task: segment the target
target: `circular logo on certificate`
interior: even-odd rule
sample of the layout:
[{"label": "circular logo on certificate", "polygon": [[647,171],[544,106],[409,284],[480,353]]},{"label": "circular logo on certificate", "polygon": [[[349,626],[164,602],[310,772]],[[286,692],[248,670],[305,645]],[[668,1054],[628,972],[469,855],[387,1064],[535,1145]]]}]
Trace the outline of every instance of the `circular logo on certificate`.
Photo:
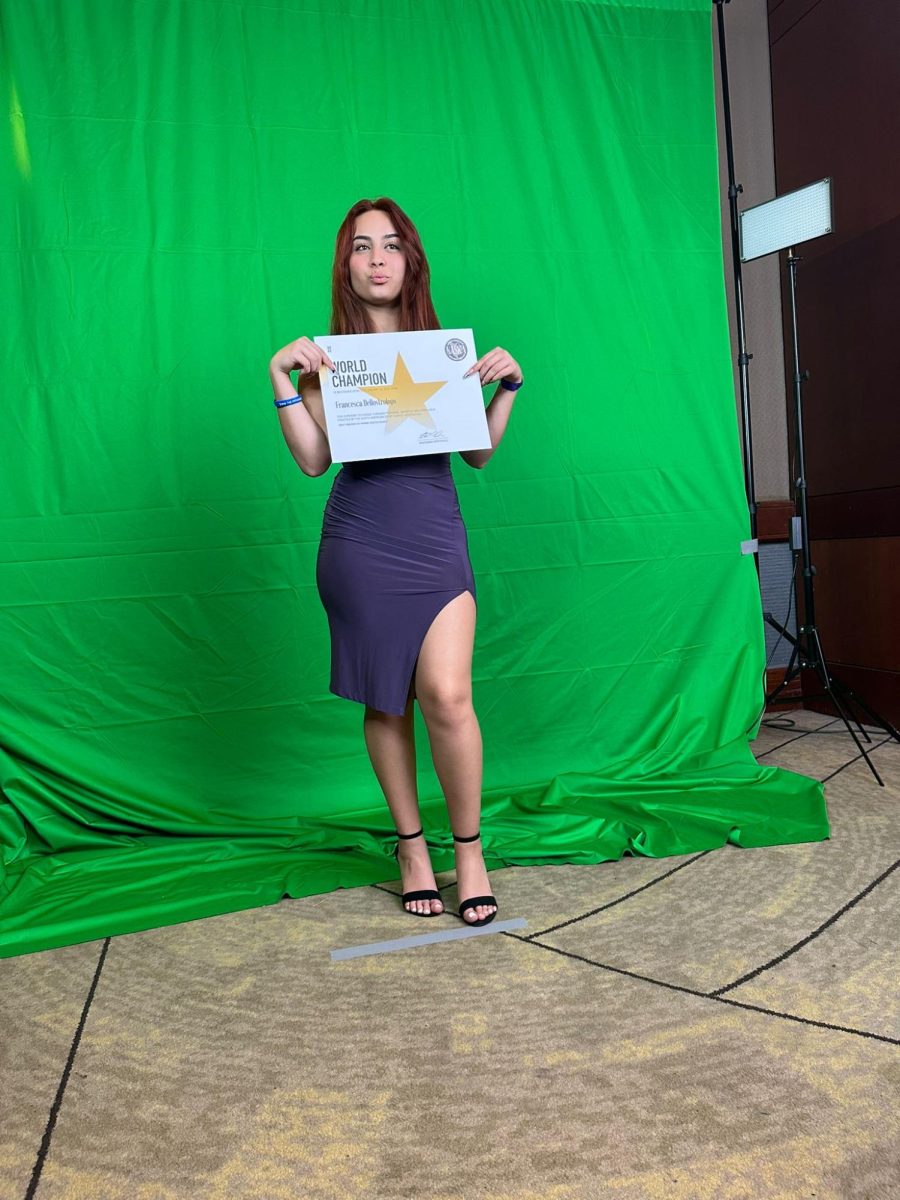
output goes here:
[{"label": "circular logo on certificate", "polygon": [[460,361],[466,357],[467,349],[465,342],[457,338],[452,338],[445,344],[445,351],[448,357],[454,361]]}]

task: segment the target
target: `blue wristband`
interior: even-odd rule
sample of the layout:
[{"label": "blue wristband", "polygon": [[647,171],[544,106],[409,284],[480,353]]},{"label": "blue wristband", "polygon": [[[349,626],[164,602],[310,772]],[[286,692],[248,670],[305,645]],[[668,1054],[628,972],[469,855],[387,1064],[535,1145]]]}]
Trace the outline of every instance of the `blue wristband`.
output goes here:
[{"label": "blue wristband", "polygon": [[290,398],[279,400],[275,399],[274,403],[275,407],[280,408],[302,402],[302,398],[299,394]]},{"label": "blue wristband", "polygon": [[504,390],[513,391],[513,392],[519,389],[525,381],[523,379],[517,383],[512,383],[504,379],[500,379],[500,385]]}]

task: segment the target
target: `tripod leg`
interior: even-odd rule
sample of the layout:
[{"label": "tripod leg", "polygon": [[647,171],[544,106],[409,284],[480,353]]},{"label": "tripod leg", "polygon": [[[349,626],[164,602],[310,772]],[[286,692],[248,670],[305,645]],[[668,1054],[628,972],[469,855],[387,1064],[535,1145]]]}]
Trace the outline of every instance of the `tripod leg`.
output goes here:
[{"label": "tripod leg", "polygon": [[786,669],[784,679],[765,699],[766,707],[774,702],[777,697],[800,673],[799,666],[795,667],[798,651],[798,643],[794,642],[792,652]]},{"label": "tripod leg", "polygon": [[868,706],[845,684],[832,676],[832,685],[841,691],[843,695],[871,718],[873,723],[884,730],[894,740],[900,741],[900,732],[891,724]]},{"label": "tripod leg", "polygon": [[871,744],[872,740],[868,733],[859,719],[855,714],[848,699],[848,691],[836,680],[834,676],[830,676],[832,695],[839,690],[844,700],[844,706],[850,718],[855,723],[860,734],[867,743]]},{"label": "tripod leg", "polygon": [[855,714],[852,707],[852,703],[856,699],[853,694],[844,684],[832,675],[829,675],[832,695],[839,692],[844,701],[844,706],[851,719],[855,722],[860,733],[866,742],[871,744],[872,740],[859,719]]},{"label": "tripod leg", "polygon": [[869,756],[856,734],[836,693],[832,687],[832,683],[827,663],[824,656],[816,627],[814,625],[811,631],[816,651],[815,667],[824,687],[857,747],[880,786],[885,786]]}]

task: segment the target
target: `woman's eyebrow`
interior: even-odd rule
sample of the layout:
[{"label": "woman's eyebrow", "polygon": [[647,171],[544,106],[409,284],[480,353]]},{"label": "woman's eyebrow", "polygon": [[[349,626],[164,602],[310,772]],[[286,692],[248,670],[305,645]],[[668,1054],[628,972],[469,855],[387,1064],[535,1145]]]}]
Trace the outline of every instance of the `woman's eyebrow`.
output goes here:
[{"label": "woman's eyebrow", "polygon": [[[368,235],[354,235],[353,240],[363,240],[372,241],[371,237]],[[387,233],[381,236],[383,241],[389,238],[397,238],[400,236],[395,233]]]}]

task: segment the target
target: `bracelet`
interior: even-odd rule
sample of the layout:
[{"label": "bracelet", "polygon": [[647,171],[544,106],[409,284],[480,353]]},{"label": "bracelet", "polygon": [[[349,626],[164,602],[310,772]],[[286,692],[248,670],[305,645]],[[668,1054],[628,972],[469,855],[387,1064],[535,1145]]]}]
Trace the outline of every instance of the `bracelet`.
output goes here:
[{"label": "bracelet", "polygon": [[500,386],[505,390],[515,392],[524,384],[524,378],[517,383],[512,383],[504,379],[500,379]]},{"label": "bracelet", "polygon": [[302,402],[302,398],[299,394],[290,398],[279,400],[275,399],[274,403],[275,407],[280,408]]}]

